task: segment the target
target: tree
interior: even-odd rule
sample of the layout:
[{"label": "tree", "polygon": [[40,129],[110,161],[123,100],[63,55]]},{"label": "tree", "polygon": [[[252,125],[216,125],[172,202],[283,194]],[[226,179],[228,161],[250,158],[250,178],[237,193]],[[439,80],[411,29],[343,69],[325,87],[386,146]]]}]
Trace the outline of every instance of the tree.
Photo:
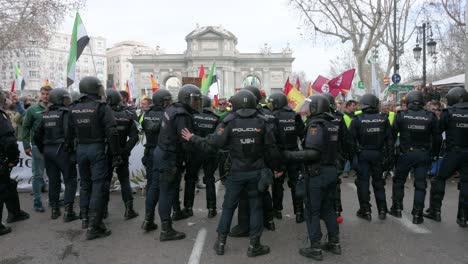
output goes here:
[{"label": "tree", "polygon": [[76,10],[84,5],[85,0],[0,0],[0,51],[21,49],[27,47],[31,41],[36,45],[42,45],[46,44],[51,34],[63,20],[64,16],[71,11]]},{"label": "tree", "polygon": [[370,50],[380,41],[391,20],[393,7],[393,0],[375,0],[371,1],[367,0],[291,0],[290,3],[298,12],[303,20],[305,25],[316,34],[337,39],[344,43],[350,42],[352,47],[352,53],[356,60],[358,74],[360,78],[364,83],[366,87],[370,87],[371,81],[367,61]]}]

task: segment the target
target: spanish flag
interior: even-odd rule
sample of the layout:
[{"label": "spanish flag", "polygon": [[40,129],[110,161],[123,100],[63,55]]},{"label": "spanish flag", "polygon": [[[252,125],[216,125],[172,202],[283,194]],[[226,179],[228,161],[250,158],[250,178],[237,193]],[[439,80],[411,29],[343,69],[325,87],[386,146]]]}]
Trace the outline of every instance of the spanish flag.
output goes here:
[{"label": "spanish flag", "polygon": [[309,97],[313,95],[313,87],[312,82],[309,82],[308,89],[307,97],[308,96]]},{"label": "spanish flag", "polygon": [[288,104],[293,110],[297,111],[298,109],[305,99],[304,95],[302,95],[300,91],[295,87],[293,87],[289,92],[287,95],[288,100]]},{"label": "spanish flag", "polygon": [[125,86],[125,91],[128,93],[129,97],[129,101],[133,100],[132,99],[132,95],[130,90],[129,83],[127,80]]},{"label": "spanish flag", "polygon": [[150,76],[152,91],[152,93],[156,92],[160,87],[160,86],[157,82],[153,74],[150,75]]}]

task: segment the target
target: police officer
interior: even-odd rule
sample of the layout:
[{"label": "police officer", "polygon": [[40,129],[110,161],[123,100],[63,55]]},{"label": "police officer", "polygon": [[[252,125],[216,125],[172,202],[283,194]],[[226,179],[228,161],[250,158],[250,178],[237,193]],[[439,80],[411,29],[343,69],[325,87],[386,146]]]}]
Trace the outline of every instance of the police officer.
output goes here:
[{"label": "police officer", "polygon": [[154,153],[158,144],[158,139],[165,110],[172,102],[172,94],[166,89],[159,88],[153,95],[152,98],[153,104],[149,110],[143,113],[143,114],[140,118],[140,123],[145,134],[146,140],[144,155],[142,161],[146,169],[146,176],[147,180],[146,191],[146,200],[145,219],[141,227],[144,231],[151,231],[157,229],[158,225],[154,223],[155,208],[159,200],[159,181],[156,185],[152,183],[153,178],[153,165]]},{"label": "police officer", "polygon": [[[249,206],[248,195],[245,191],[241,194],[238,209],[238,225],[234,226],[229,234],[230,236],[235,237],[247,237],[249,234]],[[264,220],[264,227],[273,232],[276,228],[274,221],[274,213],[272,197],[269,190],[264,191],[266,192],[262,192]],[[248,86],[244,88],[254,94],[254,95],[257,100],[257,104],[256,108],[259,113],[267,118],[267,122],[271,123],[273,131],[276,131],[275,122],[275,117],[271,111],[267,107],[263,107],[260,103],[262,96],[260,91],[261,90],[254,86]]]},{"label": "police officer", "polygon": [[[337,163],[338,174],[339,176],[343,173],[345,163],[347,158],[350,159],[352,158],[350,157],[345,158],[343,150],[346,148],[344,146],[345,142],[349,141],[347,137],[347,129],[345,119],[343,113],[337,110],[336,102],[334,97],[329,93],[322,93],[329,101],[330,105],[330,113],[334,118],[333,123],[339,127],[338,136],[339,134],[339,145],[341,145],[340,150],[338,154]],[[341,178],[338,176],[335,195],[335,211],[338,217],[340,216],[342,211],[343,211],[342,207],[341,198]]]},{"label": "police officer", "polygon": [[468,140],[467,136],[468,128],[468,94],[466,90],[460,87],[455,87],[450,90],[446,96],[449,108],[443,110],[440,123],[440,130],[446,132],[446,152],[441,164],[438,172],[432,180],[430,196],[430,206],[427,212],[424,216],[439,222],[441,221],[441,207],[445,192],[445,182],[457,169],[460,173],[460,185],[459,204],[457,218],[457,222],[460,227],[466,227],[468,214]]},{"label": "police officer", "polygon": [[[138,214],[133,208],[133,200],[132,189],[130,185],[129,162],[129,158],[131,151],[137,143],[139,139],[138,133],[138,129],[134,120],[134,114],[124,108],[122,104],[122,98],[119,92],[113,89],[106,89],[107,103],[112,110],[117,126],[119,136],[120,148],[120,154],[123,162],[117,167],[115,168],[121,187],[121,193],[125,208],[124,217],[126,220],[134,218],[138,216]],[[110,185],[113,175],[112,156],[108,155],[108,184]],[[109,202],[110,192],[107,192],[105,211],[107,212],[107,203]],[[105,218],[108,213],[105,213],[104,218]]]},{"label": "police officer", "polygon": [[[223,255],[227,236],[230,229],[231,221],[242,191],[247,190],[250,210],[250,243],[247,253],[248,257],[253,257],[269,253],[269,247],[260,244],[260,239],[262,232],[263,215],[261,206],[262,202],[262,196],[258,191],[265,191],[268,183],[272,181],[272,169],[278,170],[280,166],[279,153],[276,148],[274,134],[272,130],[272,124],[256,110],[257,99],[249,90],[242,90],[231,98],[234,113],[229,114],[218,127],[215,134],[205,139],[194,135],[187,130],[183,131],[184,139],[188,140],[200,149],[204,149],[213,145],[220,147],[229,145],[232,164],[231,171],[225,182],[226,190],[221,218],[217,229],[218,235],[214,248],[218,255]],[[266,169],[266,162],[270,168]]]},{"label": "police officer", "polygon": [[[208,212],[208,218],[212,218],[217,215],[216,206],[216,195],[214,174],[218,166],[217,157],[217,149],[207,149],[205,154],[198,151],[194,151],[190,152],[187,158],[187,171],[185,176],[184,203],[184,213],[189,216],[193,216],[193,209],[192,211],[195,195],[195,189],[199,171],[203,167],[204,175],[203,182],[206,186],[206,197]],[[202,137],[202,138],[214,132],[219,122],[218,116],[211,111],[211,99],[207,96],[202,96],[203,104],[203,109],[201,113],[196,113],[193,115],[195,123],[194,129],[195,135]]]},{"label": "police officer", "polygon": [[[87,240],[108,236],[111,232],[102,222],[107,193],[109,188],[108,179],[109,170],[107,164],[107,155],[113,155],[113,167],[117,167],[121,162],[119,136],[116,126],[117,125],[111,109],[106,103],[102,101],[105,96],[105,90],[100,80],[95,77],[83,77],[79,84],[79,89],[82,94],[81,100],[71,107],[71,121],[76,134],[77,144],[77,161],[81,180],[80,183],[80,201],[82,224],[82,228],[88,228],[86,236]],[[106,139],[111,153],[106,154]]]},{"label": "police officer", "polygon": [[395,176],[393,179],[393,192],[392,196],[393,204],[389,213],[396,217],[401,218],[401,212],[403,209],[404,185],[411,169],[413,169],[415,178],[414,181],[415,190],[413,208],[412,212],[414,225],[423,223],[423,211],[427,185],[426,180],[427,174],[431,161],[431,157],[437,157],[440,148],[441,140],[438,130],[437,119],[434,113],[428,111],[423,108],[423,94],[419,91],[410,91],[405,98],[409,108],[398,112],[394,125],[394,137],[399,133],[400,144],[399,147],[400,154],[397,160]]},{"label": "police officer", "polygon": [[320,219],[324,219],[328,233],[328,242],[322,248],[337,255],[341,254],[341,246],[339,240],[339,229],[335,212],[334,205],[335,194],[338,174],[336,166],[336,160],[339,149],[338,134],[339,130],[337,125],[332,121],[336,118],[330,115],[330,105],[329,100],[324,96],[319,94],[308,97],[301,108],[308,108],[309,114],[306,125],[306,134],[303,141],[303,150],[297,151],[285,151],[284,155],[287,160],[293,160],[304,163],[307,172],[305,176],[305,188],[306,220],[308,235],[311,243],[310,247],[300,249],[299,252],[303,256],[317,260],[322,260],[323,258],[320,242],[322,237],[320,225]]},{"label": "police officer", "polygon": [[[270,109],[272,110],[275,117],[276,125],[276,137],[277,145],[280,151],[291,151],[298,150],[298,140],[303,137],[305,126],[300,115],[293,111],[288,105],[287,97],[282,93],[273,93],[268,99]],[[304,221],[303,199],[297,196],[296,191],[296,187],[299,175],[299,164],[292,161],[285,163],[285,175],[274,179],[272,190],[273,198],[273,205],[275,212],[275,217],[281,220],[282,216],[281,211],[283,208],[283,185],[286,174],[288,178],[288,185],[291,190],[291,194],[293,202],[293,209],[296,216],[296,222],[300,223]]]},{"label": "police officer", "polygon": [[152,185],[159,184],[160,188],[159,203],[159,212],[162,228],[160,236],[160,241],[178,240],[185,238],[185,233],[176,231],[172,228],[171,207],[175,201],[176,195],[179,189],[180,179],[180,169],[185,159],[186,152],[190,150],[187,142],[182,139],[181,134],[182,129],[186,128],[193,132],[193,114],[201,111],[202,105],[202,101],[200,89],[194,85],[188,84],[182,87],[178,94],[178,101],[167,108],[162,123],[157,147],[154,153],[154,167]]},{"label": "police officer", "polygon": [[3,225],[2,222],[3,206],[5,202],[9,213],[7,223],[10,223],[25,220],[29,218],[30,215],[20,209],[20,203],[17,191],[17,182],[9,177],[11,170],[19,161],[19,157],[20,153],[18,149],[17,140],[15,136],[15,131],[8,116],[4,110],[10,105],[4,95],[2,90],[0,88],[0,170],[0,236],[11,232],[11,228]]},{"label": "police officer", "polygon": [[70,126],[70,112],[68,106],[72,100],[67,90],[60,88],[51,91],[49,95],[49,101],[51,104],[45,112],[41,121],[34,134],[34,140],[44,157],[46,171],[49,178],[49,202],[51,206],[51,219],[56,219],[61,215],[59,203],[59,199],[61,188],[61,177],[63,176],[65,186],[64,203],[65,205],[64,222],[69,222],[79,219],[73,209],[77,185],[77,180],[76,161],[74,141],[72,134],[72,128]]},{"label": "police officer", "polygon": [[360,104],[360,108],[363,112],[352,119],[350,127],[350,132],[353,137],[354,147],[357,151],[358,163],[358,176],[355,182],[357,187],[357,191],[360,208],[357,212],[357,216],[369,221],[372,219],[371,214],[369,183],[371,177],[378,211],[379,219],[383,221],[386,217],[387,209],[385,190],[385,183],[382,177],[383,170],[382,165],[383,160],[393,157],[393,148],[392,131],[387,116],[379,112],[379,100],[374,94],[365,94],[361,99]]}]

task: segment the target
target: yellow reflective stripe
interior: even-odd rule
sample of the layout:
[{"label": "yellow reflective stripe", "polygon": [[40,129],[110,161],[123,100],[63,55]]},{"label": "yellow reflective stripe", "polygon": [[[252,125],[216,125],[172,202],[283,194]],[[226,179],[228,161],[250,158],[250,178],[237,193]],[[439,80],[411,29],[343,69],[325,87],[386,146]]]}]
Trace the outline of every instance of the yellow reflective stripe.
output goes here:
[{"label": "yellow reflective stripe", "polygon": [[139,123],[141,126],[144,120],[144,112],[143,112],[140,117],[139,122]]},{"label": "yellow reflective stripe", "polygon": [[356,112],[355,110],[355,115],[357,115],[362,114],[362,110],[357,110]]},{"label": "yellow reflective stripe", "polygon": [[347,128],[349,128],[352,120],[351,117],[346,114],[344,114],[343,117]]},{"label": "yellow reflective stripe", "polygon": [[388,120],[389,120],[391,126],[393,125],[395,117],[395,112],[390,111],[389,114]]}]

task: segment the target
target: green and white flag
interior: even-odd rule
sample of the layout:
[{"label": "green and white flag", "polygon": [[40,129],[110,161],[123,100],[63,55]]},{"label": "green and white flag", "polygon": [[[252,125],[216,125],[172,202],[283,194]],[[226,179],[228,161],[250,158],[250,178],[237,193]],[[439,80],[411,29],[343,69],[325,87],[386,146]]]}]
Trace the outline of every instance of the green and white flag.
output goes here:
[{"label": "green and white flag", "polygon": [[67,68],[67,87],[73,84],[75,80],[75,69],[76,63],[85,48],[89,42],[90,39],[83,24],[80,16],[77,11],[74,24],[71,42],[70,45],[70,51],[68,63]]}]

